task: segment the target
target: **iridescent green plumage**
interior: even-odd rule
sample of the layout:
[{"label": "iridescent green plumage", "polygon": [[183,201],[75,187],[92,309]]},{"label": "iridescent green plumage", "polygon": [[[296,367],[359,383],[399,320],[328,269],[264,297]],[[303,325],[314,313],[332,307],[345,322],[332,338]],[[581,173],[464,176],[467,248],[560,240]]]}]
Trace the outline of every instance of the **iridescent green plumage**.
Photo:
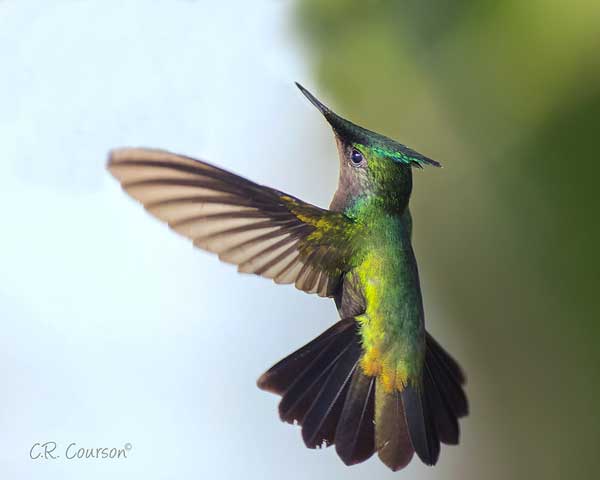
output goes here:
[{"label": "iridescent green plumage", "polygon": [[382,461],[395,471],[407,465],[415,452],[427,464],[436,464],[441,443],[457,444],[459,432],[457,419],[467,414],[467,402],[462,387],[465,378],[457,364],[426,332],[417,265],[411,243],[412,222],[408,206],[412,188],[412,167],[440,164],[399,143],[341,118],[299,85],[301,90],[321,112],[334,129],[340,160],[340,183],[328,210],[311,205],[295,197],[245,179],[207,163],[160,150],[124,149],[112,152],[108,168],[128,193],[145,205],[147,210],[200,247],[217,254],[221,260],[236,264],[241,272],[258,274],[280,283],[294,283],[300,290],[335,299],[341,320],[314,340],[275,365],[259,379],[258,387],[282,395],[279,410],[282,420],[302,425],[302,436],[308,448],[334,444],[341,459],[348,465],[362,462],[377,452]]},{"label": "iridescent green plumage", "polygon": [[[394,388],[401,390],[410,382],[416,386],[420,385],[425,348],[423,310],[418,274],[410,238],[410,217],[408,203],[412,188],[411,165],[439,164],[399,143],[351,123],[334,113],[299,85],[301,90],[322,113],[334,129],[340,150],[342,184],[346,195],[351,184],[352,193],[342,204],[334,205],[353,221],[352,235],[331,240],[338,243],[346,242],[354,245],[353,255],[345,276],[355,290],[361,290],[365,297],[365,312],[358,317],[364,352],[361,363],[366,374],[379,376],[388,391]],[[364,160],[362,165],[353,165],[348,152],[359,151]]]}]

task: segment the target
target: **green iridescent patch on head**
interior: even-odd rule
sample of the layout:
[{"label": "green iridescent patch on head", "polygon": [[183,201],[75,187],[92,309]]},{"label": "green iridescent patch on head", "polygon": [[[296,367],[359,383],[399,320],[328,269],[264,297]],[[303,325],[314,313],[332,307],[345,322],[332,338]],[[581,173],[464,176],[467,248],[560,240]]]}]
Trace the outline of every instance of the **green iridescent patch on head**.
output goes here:
[{"label": "green iridescent patch on head", "polygon": [[358,143],[353,144],[360,149],[369,150],[374,156],[383,157],[408,166],[414,166],[422,169],[424,165],[430,165],[440,167],[441,165],[437,162],[418,153],[401,144],[392,141],[396,146],[366,145]]}]

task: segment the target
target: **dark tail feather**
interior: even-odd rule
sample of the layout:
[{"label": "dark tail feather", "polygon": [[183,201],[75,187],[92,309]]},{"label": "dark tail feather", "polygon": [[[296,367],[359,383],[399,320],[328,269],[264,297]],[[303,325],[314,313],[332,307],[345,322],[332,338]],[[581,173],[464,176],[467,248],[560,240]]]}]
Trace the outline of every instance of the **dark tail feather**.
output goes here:
[{"label": "dark tail feather", "polygon": [[352,376],[356,369],[361,352],[361,346],[356,339],[344,348],[331,372],[314,400],[310,409],[306,414],[303,420],[302,433],[305,444],[310,448],[316,448],[325,442],[328,446],[333,443],[338,422],[343,409]]},{"label": "dark tail feather", "polygon": [[360,367],[354,371],[352,381],[349,388],[343,410],[341,414],[335,434],[336,451],[346,465],[352,465],[363,462],[372,456],[375,451],[375,429],[374,425],[375,393],[375,377],[368,377],[361,372]]},{"label": "dark tail feather", "polygon": [[459,384],[463,385],[466,381],[464,373],[458,364],[428,332],[426,334],[426,340],[427,350],[437,357],[441,363],[445,365],[448,372]]},{"label": "dark tail feather", "polygon": [[376,451],[383,462],[394,471],[406,467],[415,452],[425,464],[434,465],[440,454],[440,441],[449,444],[458,444],[459,432],[457,418],[468,414],[468,404],[462,388],[464,376],[458,365],[442,347],[427,333],[427,348],[422,383],[419,387],[409,386],[402,391],[386,392],[379,381],[365,375],[359,365],[362,350],[355,320],[351,318],[340,321],[314,340],[276,364],[258,380],[258,387],[282,395],[279,410],[282,421],[301,424],[303,438],[309,449],[335,443],[338,455],[348,465],[359,463],[367,459]]},{"label": "dark tail feather", "polygon": [[436,386],[441,397],[457,419],[468,415],[468,402],[462,387],[466,380],[462,371],[455,360],[427,333],[427,347],[425,363],[431,374],[433,382]]},{"label": "dark tail feather", "polygon": [[462,387],[465,381],[465,377],[456,361],[427,333],[425,364],[423,370],[422,384],[420,388],[406,387],[401,393],[408,427],[412,443],[417,453],[423,462],[429,465],[435,464],[438,460],[440,449],[440,442],[448,444],[458,444],[459,438],[459,430],[458,419],[468,414],[468,403]]},{"label": "dark tail feather", "polygon": [[349,344],[354,338],[354,330],[350,328],[333,337],[314,358],[293,380],[283,394],[283,397],[279,405],[279,411],[281,419],[289,423],[297,422],[303,425],[304,418],[327,381],[331,372],[344,354]]},{"label": "dark tail feather", "polygon": [[401,397],[411,441],[415,451],[421,460],[427,465],[435,465],[438,459],[440,451],[440,446],[437,431],[435,427],[433,418],[434,412],[425,393],[423,388],[417,388],[412,385],[408,385],[401,391]]},{"label": "dark tail feather", "polygon": [[329,343],[335,336],[346,331],[355,324],[354,319],[348,319],[339,321],[316,338],[301,348],[291,354],[273,366],[258,379],[257,384],[260,389],[268,391],[275,394],[282,395],[289,387],[319,354],[322,353],[323,347]]},{"label": "dark tail feather", "polygon": [[427,363],[425,367],[423,383],[425,393],[427,396],[429,404],[434,413],[434,424],[438,434],[439,440],[445,444],[454,445],[458,444],[459,438],[459,428],[457,419],[454,413],[440,393],[431,373],[430,367]]},{"label": "dark tail feather", "polygon": [[402,402],[404,406],[406,420],[412,444],[416,452],[423,462],[428,465],[433,465],[438,461],[440,450],[440,442],[448,444],[457,444],[459,440],[459,432],[458,419],[468,413],[468,403],[462,387],[465,381],[465,376],[456,361],[427,333],[426,340],[426,353],[421,387],[417,388],[410,385],[401,392]]},{"label": "dark tail feather", "polygon": [[400,393],[397,390],[390,393],[385,392],[381,382],[377,381],[376,395],[377,399],[375,414],[376,436],[376,447],[378,451],[378,455],[382,462],[394,471],[398,471],[409,464],[415,452],[411,440],[405,416],[404,408],[400,397]]},{"label": "dark tail feather", "polygon": [[358,365],[362,350],[355,320],[347,319],[339,322],[314,340],[279,362],[258,379],[259,388],[283,395],[279,408],[282,420],[292,423],[296,420],[302,427],[302,434],[306,445],[310,448],[336,443],[336,448],[343,461],[349,465],[364,461],[374,453],[374,379],[363,374]]},{"label": "dark tail feather", "polygon": [[354,319],[345,319],[336,324],[314,340],[279,362],[260,377],[257,383],[259,388],[283,395],[279,406],[280,418],[289,423],[296,422],[302,426],[303,439],[309,448],[317,448],[324,444],[329,446],[334,442],[335,434],[346,399],[353,373],[356,369],[361,353],[361,347]]}]

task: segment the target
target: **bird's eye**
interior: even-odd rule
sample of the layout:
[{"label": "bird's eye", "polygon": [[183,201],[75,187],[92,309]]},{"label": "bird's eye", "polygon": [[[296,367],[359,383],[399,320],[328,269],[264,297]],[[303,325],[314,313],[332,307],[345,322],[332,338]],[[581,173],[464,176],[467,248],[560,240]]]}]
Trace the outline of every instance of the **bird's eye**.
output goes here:
[{"label": "bird's eye", "polygon": [[356,166],[359,165],[363,162],[364,158],[361,152],[356,149],[353,149],[351,153],[351,160],[352,164]]}]

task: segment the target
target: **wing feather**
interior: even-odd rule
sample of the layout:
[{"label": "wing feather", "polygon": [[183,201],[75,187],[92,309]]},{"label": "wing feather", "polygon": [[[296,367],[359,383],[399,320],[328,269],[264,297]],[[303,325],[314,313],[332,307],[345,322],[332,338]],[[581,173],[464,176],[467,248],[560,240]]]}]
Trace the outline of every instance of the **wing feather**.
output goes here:
[{"label": "wing feather", "polygon": [[277,190],[262,186],[202,161],[160,150],[137,148],[126,148],[111,152],[108,168],[128,194],[143,204],[150,213],[193,242],[195,246],[217,254],[221,260],[238,265],[238,270],[271,278],[277,283],[293,283],[301,290],[323,296],[330,296],[340,282],[341,275],[348,270],[353,251],[353,240],[358,225],[344,214],[319,208]]}]

